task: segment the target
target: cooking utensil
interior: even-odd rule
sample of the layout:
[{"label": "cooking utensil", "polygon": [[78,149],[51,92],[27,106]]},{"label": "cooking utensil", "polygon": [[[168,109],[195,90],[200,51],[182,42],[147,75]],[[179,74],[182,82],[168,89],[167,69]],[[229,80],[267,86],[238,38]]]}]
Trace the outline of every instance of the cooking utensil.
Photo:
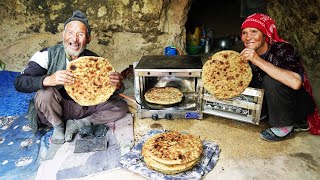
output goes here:
[{"label": "cooking utensil", "polygon": [[215,46],[222,49],[230,49],[234,44],[234,40],[231,38],[227,36],[223,36],[225,37],[222,37],[215,39]]}]

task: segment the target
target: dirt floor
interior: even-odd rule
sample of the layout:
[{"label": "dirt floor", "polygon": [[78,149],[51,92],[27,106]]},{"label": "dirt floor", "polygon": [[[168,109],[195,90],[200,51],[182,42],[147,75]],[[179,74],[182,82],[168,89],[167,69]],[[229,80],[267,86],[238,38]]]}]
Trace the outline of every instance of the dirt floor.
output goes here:
[{"label": "dirt floor", "polygon": [[[278,142],[268,142],[261,140],[258,133],[269,126],[266,121],[260,122],[260,125],[255,125],[228,119],[211,116],[207,116],[202,120],[187,120],[183,119],[167,120],[159,120],[155,121],[149,118],[143,119],[135,118],[134,127],[135,140],[137,141],[150,130],[155,129],[160,129],[181,131],[191,133],[199,137],[203,140],[209,140],[217,143],[221,150],[219,161],[214,168],[204,179],[296,179],[309,179],[311,180],[320,178],[320,150],[320,137],[312,135],[307,132],[296,133],[290,138],[284,141]],[[144,178],[125,169],[121,169],[99,174],[85,178],[86,179],[106,178],[117,179],[121,179],[130,177],[130,179],[144,179]]]}]

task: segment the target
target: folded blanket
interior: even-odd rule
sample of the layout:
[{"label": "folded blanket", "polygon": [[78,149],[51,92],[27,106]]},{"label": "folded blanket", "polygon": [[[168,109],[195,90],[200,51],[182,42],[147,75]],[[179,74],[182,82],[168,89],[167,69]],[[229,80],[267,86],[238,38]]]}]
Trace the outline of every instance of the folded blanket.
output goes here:
[{"label": "folded blanket", "polygon": [[153,130],[149,132],[144,136],[142,140],[128,153],[122,157],[120,163],[126,168],[145,177],[155,180],[167,180],[178,179],[176,180],[194,179],[194,180],[203,178],[206,174],[212,170],[216,164],[219,158],[220,151],[219,147],[216,143],[207,141],[203,141],[203,154],[201,160],[190,170],[186,172],[179,173],[175,175],[166,175],[149,169],[144,162],[141,153],[142,146],[147,139],[152,136],[156,134],[166,132],[161,130]]}]

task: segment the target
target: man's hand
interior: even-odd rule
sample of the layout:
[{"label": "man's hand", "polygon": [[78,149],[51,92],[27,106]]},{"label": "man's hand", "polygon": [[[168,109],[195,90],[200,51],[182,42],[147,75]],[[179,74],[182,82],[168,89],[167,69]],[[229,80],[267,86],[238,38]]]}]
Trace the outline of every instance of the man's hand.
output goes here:
[{"label": "man's hand", "polygon": [[116,86],[117,89],[120,89],[122,85],[122,77],[120,73],[116,72],[110,72],[110,76],[109,74],[110,79],[110,83]]},{"label": "man's hand", "polygon": [[74,83],[75,77],[74,79],[74,75],[70,72],[66,70],[60,70],[51,75],[46,77],[43,81],[43,86],[51,86],[64,85],[68,85]]}]

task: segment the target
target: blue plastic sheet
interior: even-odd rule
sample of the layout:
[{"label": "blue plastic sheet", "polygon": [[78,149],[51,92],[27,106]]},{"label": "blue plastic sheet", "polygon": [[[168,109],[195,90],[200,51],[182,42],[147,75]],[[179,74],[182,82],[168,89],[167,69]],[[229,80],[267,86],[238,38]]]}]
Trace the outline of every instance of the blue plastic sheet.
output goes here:
[{"label": "blue plastic sheet", "polygon": [[14,81],[16,77],[20,74],[20,72],[4,71],[0,71],[0,117],[3,116],[14,116],[26,114],[28,107],[29,102],[32,97],[33,97],[34,93],[23,93],[16,91],[15,87],[14,86]]}]

